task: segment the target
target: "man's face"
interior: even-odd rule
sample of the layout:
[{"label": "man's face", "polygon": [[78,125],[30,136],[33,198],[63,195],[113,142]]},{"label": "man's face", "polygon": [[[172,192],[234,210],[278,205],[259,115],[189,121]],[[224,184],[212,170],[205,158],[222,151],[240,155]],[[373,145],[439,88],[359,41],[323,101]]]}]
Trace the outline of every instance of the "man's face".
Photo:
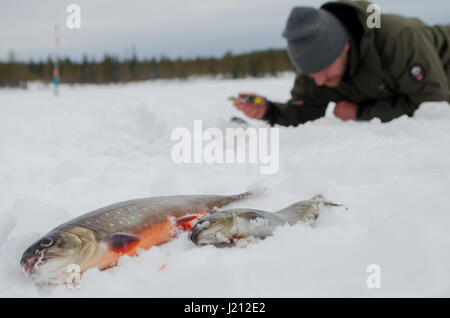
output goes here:
[{"label": "man's face", "polygon": [[348,57],[348,52],[350,47],[349,43],[347,43],[342,53],[331,65],[324,69],[318,72],[308,74],[309,77],[314,79],[317,86],[321,86],[324,85],[328,87],[337,87],[341,82],[344,74],[346,70]]}]

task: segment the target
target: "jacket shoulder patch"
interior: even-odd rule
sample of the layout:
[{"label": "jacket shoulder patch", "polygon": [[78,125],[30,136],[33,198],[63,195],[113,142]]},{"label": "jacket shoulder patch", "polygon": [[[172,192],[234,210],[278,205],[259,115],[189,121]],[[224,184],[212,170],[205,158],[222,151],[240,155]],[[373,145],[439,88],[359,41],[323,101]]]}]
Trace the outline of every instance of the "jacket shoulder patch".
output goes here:
[{"label": "jacket shoulder patch", "polygon": [[410,72],[410,74],[412,78],[415,82],[419,83],[423,81],[425,77],[425,73],[423,67],[419,64],[415,64],[411,67]]}]

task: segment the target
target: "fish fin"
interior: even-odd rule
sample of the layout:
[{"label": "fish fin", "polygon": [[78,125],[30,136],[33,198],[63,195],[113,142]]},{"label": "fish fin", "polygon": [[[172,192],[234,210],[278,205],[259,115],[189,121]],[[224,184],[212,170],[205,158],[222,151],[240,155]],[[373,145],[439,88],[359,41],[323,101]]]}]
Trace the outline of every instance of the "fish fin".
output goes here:
[{"label": "fish fin", "polygon": [[107,244],[109,249],[114,252],[118,253],[125,254],[132,249],[139,243],[140,239],[141,238],[137,235],[132,234],[128,233],[116,233],[103,239],[101,240],[103,241]]},{"label": "fish fin", "polygon": [[326,200],[323,195],[319,193],[320,194],[315,195],[311,200],[317,202],[322,205],[325,206],[341,207],[341,206],[345,207],[346,210],[348,210],[348,207],[342,204],[334,203],[335,202],[326,201]]},{"label": "fish fin", "polygon": [[175,219],[175,226],[180,229],[186,231],[190,231],[192,230],[194,225],[192,221],[198,219],[198,218],[208,216],[206,215],[211,214],[219,212],[219,210],[216,206],[211,209],[206,209],[198,214],[191,214],[180,217]]},{"label": "fish fin", "polygon": [[194,225],[190,222],[198,218],[198,216],[196,215],[189,215],[181,217],[180,217],[174,220],[177,227],[182,229],[183,230],[188,231],[192,230],[193,226]]}]

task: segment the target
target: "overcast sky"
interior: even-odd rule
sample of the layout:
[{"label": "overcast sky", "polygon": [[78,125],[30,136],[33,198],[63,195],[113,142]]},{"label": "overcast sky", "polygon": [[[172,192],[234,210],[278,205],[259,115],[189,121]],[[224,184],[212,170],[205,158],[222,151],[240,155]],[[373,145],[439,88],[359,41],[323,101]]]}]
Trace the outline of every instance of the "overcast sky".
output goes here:
[{"label": "overcast sky", "polygon": [[[170,57],[221,56],[230,50],[235,54],[260,49],[285,47],[285,42],[281,35],[286,20],[292,7],[306,5],[318,7],[326,1],[306,0],[134,0],[119,1],[103,0],[0,0],[0,60],[7,60],[9,52],[13,49],[17,60],[42,59],[55,54],[54,35],[54,27],[57,22],[61,25],[61,40],[59,55],[79,59],[85,54],[92,58],[100,59],[105,52],[121,57],[130,56],[133,45],[139,58],[165,55]],[[375,2],[380,5],[382,13],[396,13],[408,16],[415,16],[430,24],[450,24],[450,0],[380,0]],[[66,21],[69,14],[65,11],[70,3],[77,3],[81,8],[81,29],[67,29]]]}]

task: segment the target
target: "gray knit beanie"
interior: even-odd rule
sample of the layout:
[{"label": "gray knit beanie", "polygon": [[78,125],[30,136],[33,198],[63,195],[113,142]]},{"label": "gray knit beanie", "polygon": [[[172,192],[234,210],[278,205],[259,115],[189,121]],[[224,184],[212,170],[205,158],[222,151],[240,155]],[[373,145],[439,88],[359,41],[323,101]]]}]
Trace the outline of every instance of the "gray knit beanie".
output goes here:
[{"label": "gray knit beanie", "polygon": [[317,9],[310,7],[294,7],[291,12],[282,36],[287,39],[289,56],[294,65],[302,72],[308,74],[318,72],[326,68],[334,62],[342,52],[349,39],[347,32],[341,23],[334,15],[323,9]]}]

